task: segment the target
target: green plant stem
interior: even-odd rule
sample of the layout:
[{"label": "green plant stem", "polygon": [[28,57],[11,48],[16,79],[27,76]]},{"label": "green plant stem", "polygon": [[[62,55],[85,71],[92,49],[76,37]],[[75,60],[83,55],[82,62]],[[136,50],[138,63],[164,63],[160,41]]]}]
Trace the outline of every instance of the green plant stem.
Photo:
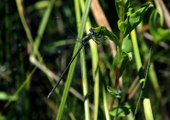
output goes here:
[{"label": "green plant stem", "polygon": [[[98,120],[98,115],[99,99],[99,68],[98,70],[99,59],[97,45],[93,40],[91,40],[89,41],[92,57],[92,70],[93,80],[95,84],[94,85],[94,92],[95,90],[94,95],[94,120]],[[89,32],[89,28],[93,27],[92,26],[90,22],[90,18],[89,20],[88,18],[86,26],[86,30],[87,34]]]},{"label": "green plant stem", "polygon": [[[98,120],[98,116],[99,100],[99,71],[98,66],[99,60],[98,51],[97,44],[92,40],[89,41],[92,57],[92,73],[94,84],[94,92],[95,90],[94,95],[94,120]],[[86,32],[89,33],[89,28],[93,27],[92,26],[89,18],[87,19],[86,28]]]},{"label": "green plant stem", "polygon": [[35,38],[35,43],[33,47],[33,54],[35,54],[40,55],[38,54],[37,53],[38,49],[43,35],[48,21],[49,17],[53,7],[56,0],[51,0],[49,5],[46,10],[41,21],[38,29],[37,36]]},{"label": "green plant stem", "polygon": [[104,84],[102,84],[102,88],[103,96],[103,102],[105,114],[106,120],[110,120],[110,117],[108,105],[106,94],[106,92]]},{"label": "green plant stem", "polygon": [[[120,37],[119,44],[118,55],[118,59],[116,71],[116,76],[114,89],[117,89],[119,77],[119,74],[121,66],[119,63],[120,63],[121,55],[122,51],[121,47],[122,49],[122,45],[124,36],[124,31],[120,31]],[[124,7],[123,0],[122,0],[121,5],[121,13],[120,20],[123,21],[124,21],[124,13],[125,15],[124,11]]]},{"label": "green plant stem", "polygon": [[[104,109],[106,120],[110,120],[110,116],[109,112],[108,103],[107,99],[105,86],[103,82],[101,85],[102,86],[103,100]],[[107,85],[108,83],[107,82],[109,81],[109,77],[108,79],[106,68],[103,62],[103,61],[100,60],[99,62],[99,66],[102,76],[106,76],[105,79],[104,83],[105,82]]]},{"label": "green plant stem", "polygon": [[[63,94],[59,108],[56,120],[61,120],[62,115],[65,104],[68,94],[72,79],[75,68],[76,62],[77,60],[77,56],[71,65],[69,69],[67,80],[67,82],[66,82]],[[91,0],[87,0],[85,6],[85,12],[84,10],[83,15],[81,21],[81,25],[80,23],[81,28],[79,30],[78,37],[81,38],[83,37],[84,30],[85,28],[86,22],[90,8]],[[74,57],[74,55],[77,51],[79,47],[79,43],[78,45],[77,43],[74,49],[73,55]],[[90,119],[90,116],[86,115],[88,116],[85,116],[85,119],[88,120]],[[86,71],[84,68],[83,69]],[[83,78],[84,80],[84,77]]]},{"label": "green plant stem", "polygon": [[90,120],[90,115],[89,102],[88,93],[88,89],[87,74],[86,66],[85,57],[84,48],[83,48],[80,54],[80,60],[82,63],[81,62],[81,67],[83,78],[82,76],[83,90],[83,95],[85,99],[84,103],[85,115],[85,120]]},{"label": "green plant stem", "polygon": [[150,51],[148,63],[147,69],[144,82],[143,83],[142,88],[138,101],[135,111],[135,113],[134,120],[135,120],[138,109],[140,103],[143,93],[143,92],[145,88],[147,78],[149,71],[150,65],[151,55],[152,49],[151,47]]},{"label": "green plant stem", "polygon": [[23,7],[22,9],[23,5],[22,7],[22,1],[20,0],[16,0],[16,4],[18,9],[18,11],[21,21],[26,33],[27,37],[31,44],[32,46],[34,43],[33,38],[31,34],[31,32],[27,24],[23,14]]},{"label": "green plant stem", "polygon": [[76,17],[77,27],[77,34],[79,30],[78,30],[80,27],[81,18],[80,5],[78,0],[74,0],[75,10]]},{"label": "green plant stem", "polygon": [[[142,68],[142,64],[139,51],[137,40],[135,30],[132,30],[131,34],[130,32],[132,41],[134,53],[135,55],[135,59],[137,67],[137,71],[139,75],[139,79],[142,86],[143,85],[144,77],[143,69]],[[144,94],[143,93],[144,98],[143,103],[145,114],[146,119],[148,120],[152,120],[153,118],[153,116],[151,107],[150,98],[149,100],[147,89],[145,88],[143,92]],[[136,111],[135,113],[137,113]]]},{"label": "green plant stem", "polygon": [[[22,2],[22,0],[16,0],[16,3],[18,10],[19,15],[23,26],[26,33],[27,37],[30,42],[32,46],[35,46],[32,35],[31,36],[31,32],[28,26],[24,17],[24,12],[23,14],[24,10]],[[45,29],[41,30],[40,28],[45,28],[45,27],[47,23],[47,18],[45,19],[45,17],[50,17],[49,16],[48,14],[50,14],[49,11],[49,8],[47,10],[48,12],[45,12],[44,17],[43,17],[45,20],[41,20],[44,22],[41,22],[44,27],[41,27],[41,26],[37,29],[41,31],[38,32],[40,36],[42,36],[42,33],[43,35]],[[47,70],[47,68],[43,62],[43,60],[37,48],[38,48],[38,46],[37,46],[36,50],[37,49],[36,54],[39,60],[40,63],[40,60],[43,65],[45,69],[46,68]],[[45,72],[50,82],[53,83],[51,76]],[[55,3],[55,0],[53,0],[49,2],[52,2],[48,7],[52,7],[51,4],[52,6],[54,1]],[[36,40],[39,41],[41,37],[39,37],[38,36]],[[30,58],[32,57],[30,54]],[[35,55],[34,57],[36,57]]]},{"label": "green plant stem", "polygon": [[[88,89],[87,74],[86,66],[85,55],[84,48],[83,48],[80,54],[81,67],[82,75],[83,75],[82,79],[83,91],[83,95],[85,99],[84,106],[85,114],[85,118],[86,120],[90,119],[90,115],[89,102],[88,93]],[[86,8],[85,9],[85,5],[84,0],[80,0],[82,1],[79,1],[79,4],[83,14],[83,12],[84,12]],[[77,19],[78,27],[78,30],[82,28],[79,28],[82,26],[79,26],[78,25],[79,25],[79,22],[78,22],[80,18],[80,13],[78,11],[80,11],[79,9],[77,12],[76,10],[77,15],[76,13],[77,17],[76,17]],[[79,18],[78,20],[78,16]]]},{"label": "green plant stem", "polygon": [[[157,76],[155,68],[153,62],[151,62],[150,67],[149,73],[149,77],[152,83],[153,87],[155,91],[156,96],[157,96],[159,102],[162,98],[161,91],[159,85]],[[142,34],[140,35],[139,36],[141,46],[141,50],[144,54],[144,63],[147,63],[147,61],[149,57],[149,55],[147,54],[149,50],[148,46],[147,45],[145,40],[144,39]],[[138,29],[142,29],[142,25],[141,23],[138,27]],[[155,61],[154,58],[156,56],[152,57],[152,61]],[[156,55],[161,56],[158,52]],[[169,49],[163,49],[166,51]],[[163,53],[164,55],[164,52]]]}]

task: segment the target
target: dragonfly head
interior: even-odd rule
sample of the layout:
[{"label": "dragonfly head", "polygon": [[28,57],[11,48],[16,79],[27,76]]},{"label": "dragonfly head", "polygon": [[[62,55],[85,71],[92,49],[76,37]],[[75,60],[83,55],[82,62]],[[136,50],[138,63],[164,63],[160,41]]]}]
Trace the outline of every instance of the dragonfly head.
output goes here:
[{"label": "dragonfly head", "polygon": [[89,27],[89,31],[91,32],[91,35],[94,35],[94,32],[91,27],[90,29]]}]

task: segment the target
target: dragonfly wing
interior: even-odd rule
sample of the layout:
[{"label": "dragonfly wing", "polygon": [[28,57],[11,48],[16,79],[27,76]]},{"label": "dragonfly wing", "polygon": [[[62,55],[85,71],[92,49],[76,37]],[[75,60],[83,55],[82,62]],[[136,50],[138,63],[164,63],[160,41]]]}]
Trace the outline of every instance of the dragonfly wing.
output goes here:
[{"label": "dragonfly wing", "polygon": [[55,26],[56,26],[60,33],[61,34],[65,36],[66,37],[68,38],[66,39],[74,39],[76,43],[77,42],[80,42],[81,41],[73,31],[62,21],[60,17],[55,17],[53,21],[54,21]]}]

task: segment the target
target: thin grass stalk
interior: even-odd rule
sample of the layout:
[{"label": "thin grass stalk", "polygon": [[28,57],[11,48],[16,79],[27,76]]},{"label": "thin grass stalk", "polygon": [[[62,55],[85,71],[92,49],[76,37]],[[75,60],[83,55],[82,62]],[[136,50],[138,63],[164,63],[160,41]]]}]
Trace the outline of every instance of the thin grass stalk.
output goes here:
[{"label": "thin grass stalk", "polygon": [[[26,33],[27,37],[30,42],[33,47],[34,45],[34,43],[33,38],[31,34],[31,32],[27,24],[25,19],[24,14],[23,0],[16,0],[16,4],[18,9],[18,11],[21,21]],[[40,53],[38,52],[37,51],[37,55],[40,61],[41,58]]]},{"label": "thin grass stalk", "polygon": [[24,17],[23,11],[23,7],[22,4],[23,0],[16,0],[16,4],[18,9],[18,11],[21,21],[26,33],[27,37],[31,44],[32,45],[34,45],[33,36],[32,38],[31,32],[28,26]]},{"label": "thin grass stalk", "polygon": [[[144,82],[143,83],[142,88],[138,101],[135,111],[135,113],[134,120],[135,120],[138,108],[140,102],[143,94],[144,89],[146,89],[145,84],[146,86],[147,75],[148,77],[150,65],[151,57],[152,48],[151,47],[150,51],[148,63],[147,69]],[[150,117],[146,118],[148,120],[153,120],[153,118],[152,113],[151,115],[150,113]],[[150,104],[146,105],[150,107]],[[151,111],[149,111],[149,113],[153,112]],[[149,110],[150,110],[150,109],[149,108]],[[148,113],[148,110],[147,111]],[[152,119],[151,119],[151,118],[152,118]]]},{"label": "thin grass stalk", "polygon": [[[150,66],[150,70],[149,74],[150,80],[152,83],[153,87],[155,91],[155,93],[157,97],[159,100],[157,101],[161,100],[162,97],[161,92],[159,85],[158,78],[157,77],[155,68],[153,62],[151,62]],[[149,56],[150,55],[145,54],[149,51],[149,49],[147,45],[145,40],[144,39],[142,34],[139,35],[139,36],[141,47],[141,51],[143,51],[144,55],[144,61],[146,64]],[[143,29],[142,28],[142,24],[139,24],[138,27],[139,30]],[[152,60],[154,61],[153,58]]]},{"label": "thin grass stalk", "polygon": [[[90,119],[90,113],[89,104],[89,100],[87,96],[88,96],[88,89],[87,74],[86,65],[85,58],[84,47],[82,51],[80,51],[84,54],[80,54],[80,58],[82,58],[81,61],[83,61],[82,70],[83,74],[82,72],[83,76],[83,94],[85,98],[85,105],[84,103],[85,109],[85,116],[86,114],[85,119],[88,120]],[[86,12],[88,13],[90,9],[91,1],[92,0],[89,0],[89,4],[84,4],[86,5],[81,4],[81,8],[83,13]],[[85,2],[81,0],[81,3],[83,3]],[[85,18],[88,19],[88,18],[89,17]],[[84,29],[83,30],[84,32]]]},{"label": "thin grass stalk", "polygon": [[[88,89],[87,74],[86,66],[85,57],[84,48],[83,48],[80,53],[81,68],[82,74],[83,75],[82,79],[83,91],[83,95],[85,99],[84,105],[85,113],[85,119],[88,119],[86,120],[90,119],[90,113],[89,104],[88,93]],[[80,12],[77,11],[80,11],[80,5],[78,1],[77,0],[77,4],[79,8],[76,12],[76,17],[78,21],[77,20],[78,31],[80,28],[79,23],[81,18],[79,17],[81,16]],[[81,6],[82,12],[82,14],[84,10],[84,6],[85,5]],[[82,0],[81,1],[82,3]]]},{"label": "thin grass stalk", "polygon": [[[99,77],[98,62],[98,52],[97,45],[94,41],[90,40],[89,43],[90,43],[90,47],[92,56],[92,72],[93,80],[95,84],[94,87],[94,92],[95,90],[94,95],[94,108],[95,106],[94,113],[94,120],[97,120],[98,116],[99,99]],[[89,33],[89,28],[93,27],[92,26],[89,18],[87,19],[86,28],[86,32]],[[80,3],[82,7],[81,8],[83,12],[84,9],[84,1],[81,0]]]},{"label": "thin grass stalk", "polygon": [[43,16],[39,26],[38,28],[37,35],[35,38],[35,43],[33,47],[33,54],[37,54],[38,49],[42,38],[47,24],[49,17],[51,13],[53,7],[56,0],[51,0],[49,5],[46,10]]},{"label": "thin grass stalk", "polygon": [[102,89],[103,97],[103,101],[104,109],[106,120],[110,120],[110,117],[108,105],[107,97],[106,94],[107,96],[104,84],[102,84]]},{"label": "thin grass stalk", "polygon": [[[101,84],[102,88],[103,98],[103,103],[104,109],[106,120],[110,120],[109,108],[108,107],[108,100],[107,99],[105,85],[103,83]],[[103,62],[104,61],[99,61],[99,65],[100,69],[101,72],[103,77],[105,77],[105,80],[104,78],[105,81],[102,81],[105,82],[107,83],[109,80],[107,75],[106,68]]]},{"label": "thin grass stalk", "polygon": [[74,0],[75,10],[76,17],[77,27],[77,34],[78,32],[80,27],[81,17],[80,5],[78,0]]},{"label": "thin grass stalk", "polygon": [[85,115],[85,120],[90,120],[90,115],[89,102],[88,91],[88,87],[87,72],[86,68],[85,55],[84,48],[83,48],[80,54],[81,67],[82,75],[82,79],[83,91],[83,95],[85,99],[84,103]]},{"label": "thin grass stalk", "polygon": [[[136,35],[135,30],[132,30],[131,34],[130,32],[132,41],[134,53],[135,55],[135,59],[137,67],[137,71],[139,75],[139,80],[142,86],[144,80],[144,76],[142,67],[142,63],[141,60],[138,46],[137,39]],[[144,95],[143,93],[144,99],[143,101],[144,111],[152,111],[151,106],[150,99],[147,98],[149,98],[148,95],[147,89],[145,87],[144,91]],[[152,112],[145,112],[145,117],[148,118],[149,118],[150,115],[153,116]],[[151,116],[150,120],[154,119],[152,117]],[[150,106],[147,106],[148,105]]]},{"label": "thin grass stalk", "polygon": [[[33,47],[34,45],[35,47],[34,43],[33,38],[31,34],[31,32],[26,22],[23,12],[24,9],[22,4],[22,0],[16,0],[16,3],[18,10],[21,21],[25,31],[28,39]],[[41,60],[41,65],[42,63],[43,67],[47,69],[47,68],[43,62],[43,59],[41,59],[41,56],[38,50],[37,49],[36,54],[39,60]],[[53,82],[51,77],[49,73],[48,75],[48,72],[45,72],[45,73],[47,76],[51,84],[54,86],[53,84],[55,83]],[[47,12],[49,14],[47,11],[46,14],[43,15],[47,17]],[[45,22],[41,22],[43,23],[46,24],[48,23],[44,23],[47,22],[48,21],[43,20],[46,21]],[[42,31],[40,32],[38,32],[42,34],[44,32]],[[32,56],[33,55],[30,55],[30,60]],[[39,29],[42,28],[44,28],[40,26]],[[54,1],[55,0],[51,1],[54,2]],[[48,8],[47,10],[49,11]],[[32,63],[34,64],[33,61]]]},{"label": "thin grass stalk", "polygon": [[[37,34],[35,38],[35,41],[33,45],[33,50],[32,54],[34,55],[38,55],[37,56],[39,60],[40,63],[40,59],[42,64],[45,68],[47,68],[44,63],[42,59],[41,61],[41,56],[38,50],[39,46],[45,30],[47,23],[51,13],[53,7],[56,0],[51,0],[44,14],[43,15],[42,19],[38,28]],[[46,74],[51,84],[55,83],[53,82],[52,79],[49,74]]]},{"label": "thin grass stalk", "polygon": [[[98,59],[99,61],[98,52],[97,44],[92,40],[89,41],[91,51],[92,59],[92,72],[94,84],[94,108],[95,106],[94,111],[94,120],[98,120],[98,116],[99,100],[99,74],[98,63],[99,63]],[[91,19],[88,19],[86,25],[86,30],[87,34],[89,32],[89,28],[93,27],[92,26],[90,20]]]},{"label": "thin grass stalk", "polygon": [[[67,82],[66,82],[63,94],[59,108],[59,110],[56,120],[60,120],[61,119],[64,107],[68,94],[71,83],[73,76],[73,74],[74,72],[77,59],[77,56],[71,65],[69,69],[67,80]],[[83,16],[82,17],[80,26],[81,26],[78,33],[78,37],[81,38],[83,37],[84,30],[85,28],[86,22],[90,8],[91,0],[87,0],[85,6],[86,9],[85,10],[83,13]],[[74,49],[73,56],[74,56],[80,46],[79,44],[76,44]],[[88,114],[85,119],[90,119],[90,117]],[[85,67],[82,69],[86,72],[85,68],[84,70]],[[90,112],[85,112],[88,113]],[[84,79],[84,76],[83,77]]]}]

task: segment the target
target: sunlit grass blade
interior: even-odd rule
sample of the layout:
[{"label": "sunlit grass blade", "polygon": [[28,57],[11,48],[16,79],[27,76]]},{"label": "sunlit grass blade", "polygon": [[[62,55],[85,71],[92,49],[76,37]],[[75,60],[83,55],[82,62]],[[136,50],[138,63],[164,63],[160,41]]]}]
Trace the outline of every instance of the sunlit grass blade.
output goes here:
[{"label": "sunlit grass blade", "polygon": [[[140,93],[140,94],[137,105],[135,110],[134,119],[135,120],[138,109],[138,107],[140,103],[144,90],[146,86],[145,87],[146,83],[147,77],[149,73],[150,63],[151,59],[152,47],[150,50],[148,63],[147,68],[146,75],[145,76],[145,80],[141,83],[143,83],[141,92]],[[145,109],[145,114],[147,111],[147,114],[150,114],[146,116],[146,119],[149,120],[153,120],[152,111],[150,108],[151,106],[150,102],[144,102],[145,107],[149,109]],[[147,98],[146,98],[144,99],[149,99]]]},{"label": "sunlit grass blade", "polygon": [[[135,59],[137,67],[137,69],[139,76],[140,79],[138,80],[143,81],[144,81],[144,73],[143,72],[141,59],[139,51],[137,39],[136,35],[135,30],[132,30],[131,35],[132,42],[133,46],[134,53],[135,55]],[[152,110],[151,106],[144,106],[147,104],[151,104],[150,101],[150,99],[148,99],[148,93],[146,87],[144,90],[144,95],[143,93],[144,97],[143,103],[144,109],[144,111],[147,111],[147,110],[152,111]],[[151,116],[149,115],[153,113],[148,113],[146,112],[145,115],[146,117],[149,116]],[[150,118],[154,119],[152,117]],[[154,115],[151,115],[152,116]]]},{"label": "sunlit grass blade", "polygon": [[[63,94],[59,108],[58,114],[56,119],[59,120],[61,119],[64,107],[68,94],[72,79],[75,68],[77,58],[75,58],[74,62],[72,64],[69,69],[67,80]],[[84,12],[81,20],[81,25],[80,23],[81,28],[78,30],[80,30],[78,34],[78,37],[81,38],[82,38],[86,22],[87,18],[90,8],[91,0],[87,0],[86,3],[85,8],[86,8]],[[77,51],[79,47],[79,46],[80,45],[76,44],[73,54],[74,55]]]}]

